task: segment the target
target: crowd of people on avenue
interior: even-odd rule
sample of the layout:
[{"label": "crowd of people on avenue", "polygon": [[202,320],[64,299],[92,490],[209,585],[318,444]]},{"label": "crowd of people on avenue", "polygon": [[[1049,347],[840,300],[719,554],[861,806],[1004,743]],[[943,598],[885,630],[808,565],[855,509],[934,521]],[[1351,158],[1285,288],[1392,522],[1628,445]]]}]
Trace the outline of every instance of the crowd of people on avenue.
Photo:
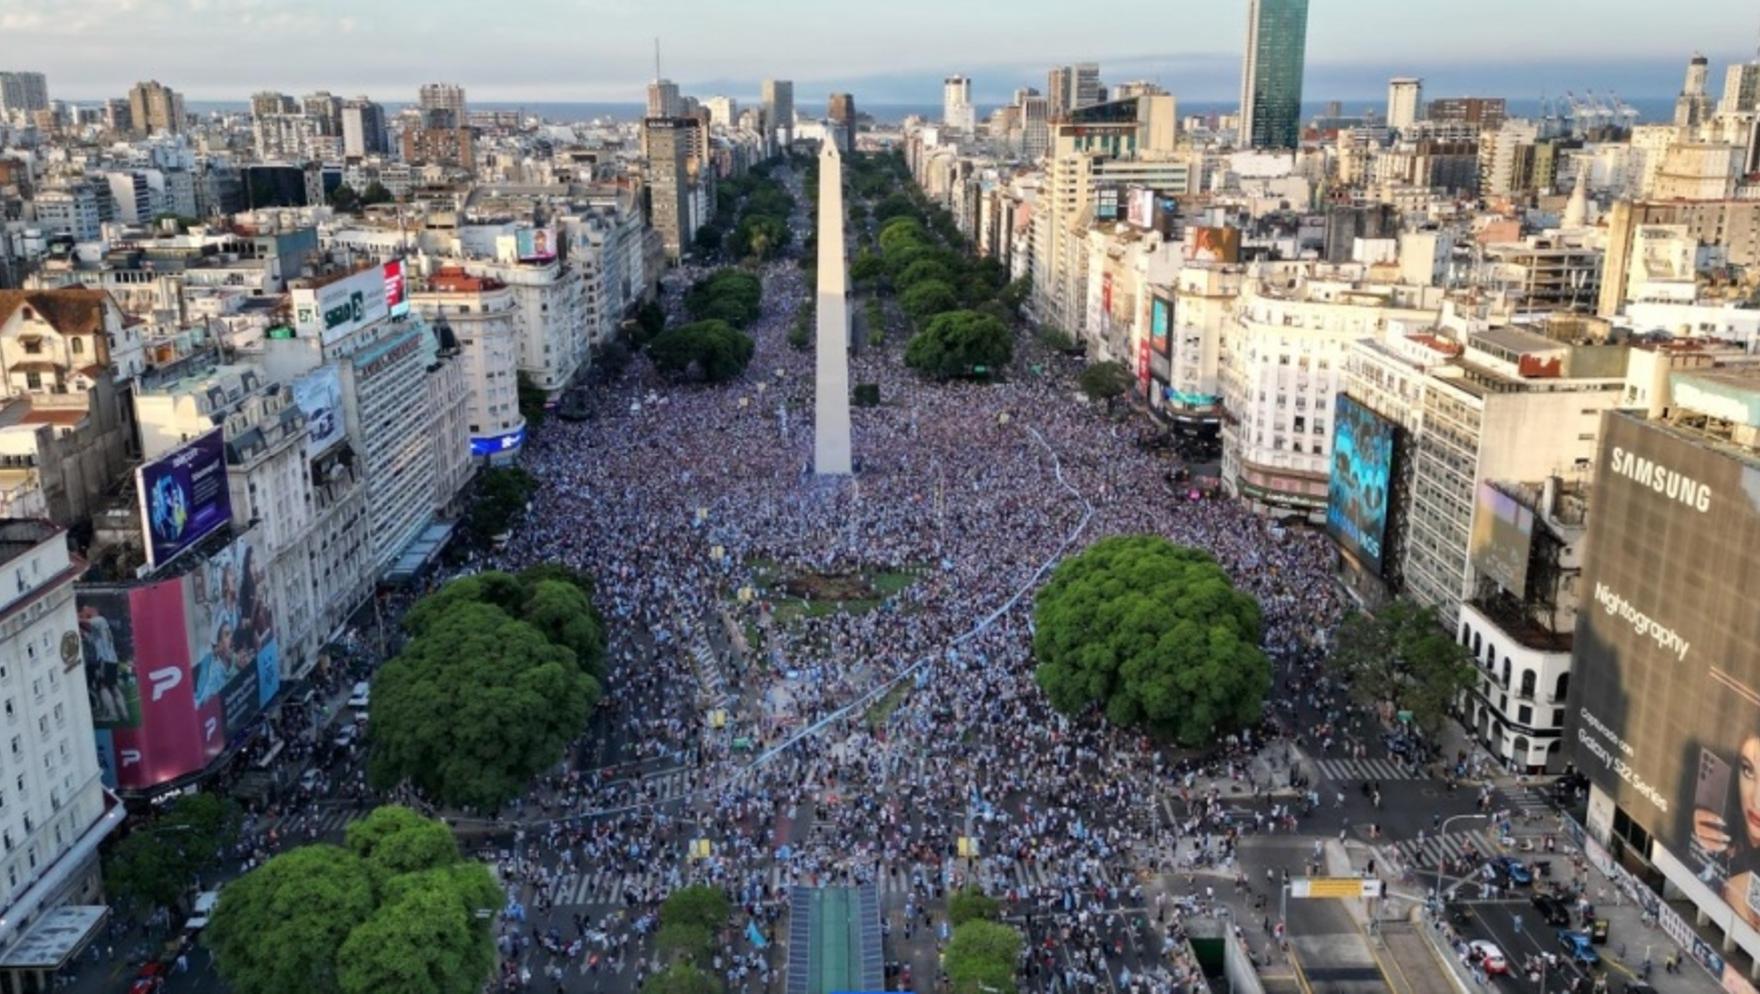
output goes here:
[{"label": "crowd of people on avenue", "polygon": [[[543,908],[574,873],[610,865],[655,871],[655,886],[628,894],[615,919],[583,920],[553,942],[525,922],[504,922],[503,946],[622,957],[672,885],[703,881],[723,887],[761,931],[774,925],[790,885],[877,882],[909,896],[891,931],[941,928],[935,909],[951,889],[974,884],[1001,898],[1030,941],[1023,974],[1039,989],[1184,994],[1202,983],[1184,952],[1182,921],[1210,903],[1149,893],[1153,871],[1234,874],[1230,857],[1242,833],[1294,831],[1297,803],[1241,814],[1229,801],[1292,786],[1297,707],[1328,717],[1336,744],[1366,732],[1317,668],[1325,638],[1342,612],[1322,535],[1279,527],[1225,500],[1196,496],[1136,445],[1134,431],[1083,401],[1058,356],[989,384],[926,382],[904,368],[896,349],[861,348],[852,356],[851,383],[878,383],[883,403],[854,411],[854,479],[812,476],[812,353],[786,346],[783,336],[811,290],[795,260],[765,265],[763,314],[749,329],[757,351],[743,378],[722,387],[676,386],[638,362],[620,383],[598,393],[589,420],[544,425],[522,463],[542,482],[531,514],[493,564],[510,569],[556,560],[593,576],[614,655],[604,716],[643,748],[639,758],[691,770],[694,802],[681,808],[650,803],[640,778],[568,767],[539,785],[524,808],[524,849],[503,859],[503,876]],[[1057,559],[1109,534],[1154,533],[1209,551],[1260,605],[1279,684],[1262,726],[1233,737],[1202,762],[1176,762],[1143,737],[1053,712],[1031,677],[1031,591]],[[874,610],[829,612],[775,624],[767,576],[914,570],[915,582]],[[690,645],[713,626],[760,636],[731,667],[732,729],[708,727]],[[1152,916],[1167,948],[1135,973],[1114,964],[1120,931],[1097,926],[1112,915],[1147,935]],[[730,953],[721,964],[730,992],[758,994],[769,977],[761,961]],[[810,839],[783,845],[780,826],[811,818]],[[668,280],[671,316],[694,273],[685,268]],[[714,840],[708,859],[684,860],[690,838]],[[954,858],[959,837],[975,840],[977,858]],[[515,984],[543,976],[548,964],[510,976]],[[749,754],[729,748],[734,736],[752,740]]]}]

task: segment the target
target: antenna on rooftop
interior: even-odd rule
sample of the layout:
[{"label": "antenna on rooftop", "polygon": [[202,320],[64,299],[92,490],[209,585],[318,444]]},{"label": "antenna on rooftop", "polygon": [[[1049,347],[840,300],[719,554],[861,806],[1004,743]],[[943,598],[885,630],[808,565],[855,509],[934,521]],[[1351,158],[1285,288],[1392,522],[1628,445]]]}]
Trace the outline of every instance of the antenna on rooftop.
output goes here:
[{"label": "antenna on rooftop", "polygon": [[656,36],[654,40],[655,56],[655,79],[658,80],[663,78],[661,70],[660,43],[659,38]]}]

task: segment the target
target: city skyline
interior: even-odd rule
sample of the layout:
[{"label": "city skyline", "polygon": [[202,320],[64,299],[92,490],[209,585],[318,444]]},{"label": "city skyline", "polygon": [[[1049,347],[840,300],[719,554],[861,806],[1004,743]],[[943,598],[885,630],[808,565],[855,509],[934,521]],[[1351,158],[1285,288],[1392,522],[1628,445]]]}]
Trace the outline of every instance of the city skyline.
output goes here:
[{"label": "city skyline", "polygon": [[[135,80],[157,78],[197,101],[246,99],[255,89],[358,91],[389,101],[412,99],[416,85],[434,79],[456,80],[484,101],[638,101],[654,70],[652,11],[627,0],[593,4],[540,0],[486,25],[463,0],[413,7],[397,3],[365,9],[325,0],[287,11],[263,0],[18,0],[0,15],[0,31],[31,55],[17,67],[45,72],[55,98],[87,102],[124,92]],[[972,77],[975,103],[1000,102],[1017,86],[1041,84],[1047,65],[1098,60],[1106,81],[1154,80],[1188,101],[1229,100],[1238,90],[1245,2],[1173,18],[1157,4],[1128,0],[1096,24],[1070,23],[1063,8],[1044,0],[1002,7],[988,2],[955,9],[909,0],[870,13],[841,11],[835,21],[807,0],[779,0],[760,17],[689,0],[665,24],[689,26],[660,36],[663,72],[689,93],[753,96],[762,77],[794,79],[806,95],[843,88],[877,103],[935,102],[942,78],[955,71]],[[1716,65],[1754,58],[1760,18],[1744,0],[1700,0],[1658,22],[1637,0],[1556,3],[1536,11],[1519,0],[1490,0],[1443,32],[1430,12],[1386,0],[1330,0],[1316,4],[1311,16],[1306,92],[1314,98],[1356,100],[1382,94],[1389,75],[1423,75],[1429,92],[1470,91],[1525,96],[1592,89],[1641,98],[1673,95],[1687,58],[1700,51]],[[214,53],[245,51],[271,37],[277,59],[219,58]],[[783,29],[801,41],[782,54],[764,39]],[[1177,44],[1144,43],[1160,22]],[[1148,29],[1120,36],[1115,25],[1135,19]],[[977,36],[986,59],[969,62]],[[1595,17],[1592,40],[1582,24]]]}]

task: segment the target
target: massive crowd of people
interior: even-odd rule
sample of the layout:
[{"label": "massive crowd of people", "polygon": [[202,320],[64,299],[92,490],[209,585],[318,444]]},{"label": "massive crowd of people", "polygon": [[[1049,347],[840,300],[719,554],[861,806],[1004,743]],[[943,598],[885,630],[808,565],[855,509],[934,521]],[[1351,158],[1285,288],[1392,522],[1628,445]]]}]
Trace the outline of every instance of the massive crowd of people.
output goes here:
[{"label": "massive crowd of people", "polygon": [[[861,348],[852,358],[851,383],[878,383],[883,403],[854,410],[855,477],[829,480],[811,475],[813,354],[786,346],[785,333],[810,292],[791,259],[766,265],[754,360],[741,379],[715,388],[667,383],[639,359],[620,382],[599,392],[584,423],[546,422],[522,458],[542,483],[531,514],[493,564],[509,568],[559,560],[593,576],[615,656],[603,715],[647,759],[682,761],[693,771],[694,804],[652,805],[639,779],[590,771],[576,760],[537,787],[526,809],[526,848],[502,861],[503,876],[540,905],[588,866],[665,867],[654,888],[629,893],[612,929],[643,929],[668,887],[693,880],[724,886],[749,920],[769,929],[791,884],[881,882],[908,902],[890,930],[936,927],[934,906],[955,886],[982,884],[1028,927],[1027,977],[1034,987],[1172,994],[1200,988],[1161,895],[1148,897],[1140,870],[1228,869],[1241,833],[1294,830],[1300,805],[1288,801],[1245,817],[1230,801],[1294,783],[1288,748],[1298,707],[1348,726],[1345,704],[1316,668],[1324,639],[1342,612],[1323,536],[1266,521],[1221,498],[1197,498],[1171,481],[1169,461],[1140,451],[1134,431],[1083,401],[1059,356],[1024,357],[1000,383],[927,383],[904,369],[897,348]],[[1210,552],[1263,607],[1266,646],[1279,680],[1264,721],[1200,760],[1173,758],[1142,736],[1052,712],[1031,677],[1031,591],[1054,562],[1103,536],[1151,532]],[[874,610],[815,613],[776,624],[776,576],[914,570],[915,582]],[[757,634],[733,687],[731,728],[711,728],[697,694],[691,644],[712,628]],[[1112,909],[1159,900],[1164,955],[1135,972],[1110,965],[1117,934],[1095,927]],[[561,950],[507,976],[510,987],[540,980],[579,946],[522,921],[507,921],[503,948]],[[741,954],[723,960],[729,991],[756,994],[768,978]],[[680,290],[698,274],[686,268],[670,275],[666,306],[676,318]],[[686,839],[713,839],[709,858],[685,861]],[[598,928],[605,951],[618,940],[577,914],[578,937]],[[975,841],[977,858],[955,858],[959,837]],[[814,827],[804,841],[785,834],[801,818]],[[751,754],[726,748],[735,735],[752,740]]]}]

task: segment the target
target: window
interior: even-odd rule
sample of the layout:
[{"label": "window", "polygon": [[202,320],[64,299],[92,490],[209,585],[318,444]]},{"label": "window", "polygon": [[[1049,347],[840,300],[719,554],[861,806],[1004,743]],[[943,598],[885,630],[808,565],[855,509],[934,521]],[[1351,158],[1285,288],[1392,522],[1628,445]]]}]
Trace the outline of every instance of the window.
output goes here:
[{"label": "window", "polygon": [[1505,657],[1501,672],[1501,685],[1507,689],[1511,681],[1512,669],[1511,661]]},{"label": "window", "polygon": [[1532,707],[1528,705],[1523,705],[1518,708],[1517,722],[1522,725],[1529,725],[1532,720]]},{"label": "window", "polygon": [[70,348],[73,355],[82,355],[84,351],[84,346],[83,339],[79,337],[74,337],[70,339]]},{"label": "window", "polygon": [[1567,696],[1570,674],[1567,672],[1560,675],[1556,683],[1554,698],[1554,702],[1562,702],[1566,700]]},{"label": "window", "polygon": [[24,351],[28,354],[40,354],[42,350],[41,343],[39,339],[32,338],[23,340]]},{"label": "window", "polygon": [[1536,690],[1537,676],[1536,671],[1530,670],[1525,670],[1521,679],[1521,689],[1520,696],[1524,698],[1533,699]]}]

